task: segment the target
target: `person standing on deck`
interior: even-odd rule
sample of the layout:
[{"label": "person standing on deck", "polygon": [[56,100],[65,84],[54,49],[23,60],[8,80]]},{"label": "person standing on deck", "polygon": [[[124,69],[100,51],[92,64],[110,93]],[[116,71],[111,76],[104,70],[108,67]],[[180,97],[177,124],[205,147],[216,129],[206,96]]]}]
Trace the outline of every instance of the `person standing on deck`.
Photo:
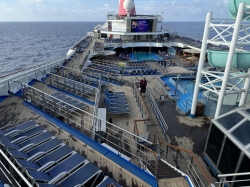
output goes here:
[{"label": "person standing on deck", "polygon": [[140,94],[143,93],[144,93],[144,98],[146,93],[147,81],[145,77],[144,77],[140,82]]}]

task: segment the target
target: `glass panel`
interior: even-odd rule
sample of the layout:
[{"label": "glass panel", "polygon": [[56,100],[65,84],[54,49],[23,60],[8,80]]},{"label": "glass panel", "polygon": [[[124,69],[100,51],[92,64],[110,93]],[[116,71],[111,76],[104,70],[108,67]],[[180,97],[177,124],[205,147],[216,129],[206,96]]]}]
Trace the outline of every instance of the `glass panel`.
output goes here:
[{"label": "glass panel", "polygon": [[[249,172],[250,172],[250,159],[246,156],[244,155],[242,162],[239,169],[238,173]],[[250,186],[250,181],[245,181],[247,182],[239,182],[234,184],[234,187],[245,186]],[[236,180],[244,180],[249,179],[249,175],[245,175],[247,176],[242,176],[236,177]]]},{"label": "glass panel", "polygon": [[247,120],[247,121],[242,124],[232,132],[232,135],[240,142],[245,146],[250,143],[250,121]]},{"label": "glass panel", "polygon": [[250,109],[245,109],[244,111],[250,115]]},{"label": "glass panel", "polygon": [[237,112],[233,112],[235,113],[232,113],[228,115],[222,117],[216,120],[224,127],[224,128],[228,130],[230,129],[236,124],[241,121],[244,117],[238,113]]},{"label": "glass panel", "polygon": [[211,132],[210,132],[208,141],[206,151],[205,151],[210,158],[213,162],[216,165],[220,151],[222,143],[224,138],[224,134],[213,124],[212,125]]},{"label": "glass panel", "polygon": [[[238,162],[241,151],[231,140],[227,138],[223,149],[219,165],[218,169],[220,170],[222,174],[234,173]],[[233,178],[228,177],[227,180],[231,180]]]}]

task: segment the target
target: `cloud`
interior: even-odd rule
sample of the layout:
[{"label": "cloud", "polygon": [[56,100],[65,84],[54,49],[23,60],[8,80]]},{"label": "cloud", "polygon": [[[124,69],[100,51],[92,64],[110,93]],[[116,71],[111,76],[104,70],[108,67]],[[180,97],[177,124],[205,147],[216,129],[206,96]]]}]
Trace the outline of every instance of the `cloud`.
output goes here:
[{"label": "cloud", "polygon": [[[8,21],[5,15],[11,15],[16,21],[20,20],[29,19],[26,21],[34,21],[38,20],[51,21],[55,20],[67,21],[69,17],[72,20],[80,21],[105,20],[107,12],[117,12],[119,1],[117,0],[108,0],[104,1],[96,0],[0,0],[0,21]],[[227,17],[227,8],[228,0],[188,0],[135,0],[136,10],[137,14],[152,14],[157,15],[164,11],[164,20],[167,21],[183,20],[196,21],[196,20],[205,21],[206,13],[210,11],[214,12],[214,15],[218,15],[218,17]]]},{"label": "cloud", "polygon": [[14,12],[14,9],[12,8],[6,8],[6,10],[5,8],[6,12]]}]

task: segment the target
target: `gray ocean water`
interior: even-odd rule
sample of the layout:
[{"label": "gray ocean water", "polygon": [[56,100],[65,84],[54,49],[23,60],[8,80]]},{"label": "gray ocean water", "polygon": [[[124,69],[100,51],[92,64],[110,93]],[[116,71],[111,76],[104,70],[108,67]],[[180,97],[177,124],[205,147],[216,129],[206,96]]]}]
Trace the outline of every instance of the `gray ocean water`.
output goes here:
[{"label": "gray ocean water", "polygon": [[[0,49],[0,77],[7,74],[11,73],[42,63],[61,58],[64,58],[69,48],[79,40],[82,38],[97,25],[103,22],[0,22],[0,42],[1,40]],[[201,39],[203,35],[204,22],[164,22],[163,27],[169,27],[171,33],[175,31],[180,35],[197,39]]]}]

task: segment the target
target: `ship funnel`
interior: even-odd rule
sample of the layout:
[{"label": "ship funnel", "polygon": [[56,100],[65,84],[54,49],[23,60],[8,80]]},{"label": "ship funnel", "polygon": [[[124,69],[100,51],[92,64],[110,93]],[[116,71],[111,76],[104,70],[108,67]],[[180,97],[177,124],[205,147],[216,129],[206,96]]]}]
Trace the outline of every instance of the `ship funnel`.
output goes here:
[{"label": "ship funnel", "polygon": [[120,0],[119,3],[118,11],[118,15],[125,15],[129,16],[132,15],[136,15],[134,0]]}]

